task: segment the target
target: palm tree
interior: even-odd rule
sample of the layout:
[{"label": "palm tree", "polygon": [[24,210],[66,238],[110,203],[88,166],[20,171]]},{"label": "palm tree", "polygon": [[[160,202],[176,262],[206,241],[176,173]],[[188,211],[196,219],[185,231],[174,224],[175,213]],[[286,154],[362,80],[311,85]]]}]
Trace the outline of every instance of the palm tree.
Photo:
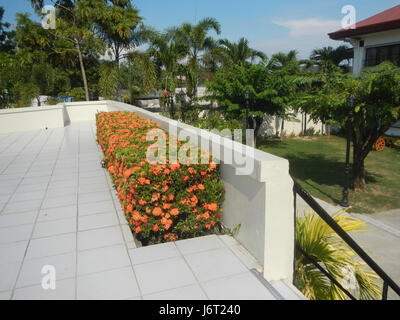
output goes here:
[{"label": "palm tree", "polygon": [[[83,4],[87,6],[81,6],[78,4],[79,0],[54,0],[52,3],[57,7],[57,27],[53,34],[57,39],[69,42],[73,46],[73,50],[77,53],[79,62],[86,101],[90,101],[89,89],[84,58],[85,49],[91,48],[93,51],[101,51],[102,44],[95,32],[94,24],[89,19],[86,8],[93,9],[88,2]],[[44,0],[30,0],[32,7],[37,11],[41,10],[44,5]],[[69,47],[64,50],[68,51],[72,49]]]},{"label": "palm tree", "polygon": [[190,23],[183,23],[179,28],[172,28],[168,30],[168,34],[172,36],[177,41],[187,45],[187,62],[186,67],[188,84],[191,90],[188,90],[188,95],[193,99],[197,97],[197,90],[199,79],[199,75],[201,67],[203,54],[216,46],[214,39],[208,36],[208,33],[213,30],[219,35],[221,31],[220,23],[215,18],[204,18],[194,25]]},{"label": "palm tree", "polygon": [[158,68],[160,72],[164,71],[166,78],[170,80],[170,82],[166,82],[164,89],[169,91],[180,70],[180,62],[185,56],[187,52],[187,46],[183,42],[177,41],[171,38],[170,34],[155,34],[150,40],[150,46],[147,52],[153,59]]},{"label": "palm tree", "polygon": [[330,47],[325,47],[318,49],[314,49],[311,54],[310,58],[318,63],[320,63],[323,61],[331,61],[334,65],[339,66],[339,64],[345,60],[346,60],[348,65],[353,57],[353,49],[348,47],[345,45],[341,45],[334,49],[333,47],[329,46]]},{"label": "palm tree", "polygon": [[248,65],[248,60],[254,61],[256,58],[265,59],[266,55],[263,52],[250,48],[248,44],[248,40],[242,37],[237,43],[233,43],[226,39],[219,40],[217,43],[223,50],[229,59],[232,64],[236,64],[242,66]]},{"label": "palm tree", "polygon": [[173,39],[170,34],[154,34],[150,41],[150,46],[147,51],[147,53],[153,60],[158,70],[159,78],[164,80],[163,86],[165,91],[172,93],[175,91],[177,76],[184,74],[182,64],[180,63],[186,55],[188,49],[186,44],[178,40]]},{"label": "palm tree", "polygon": [[297,58],[298,52],[295,50],[291,50],[287,53],[280,52],[273,55],[272,54],[272,58],[274,61],[276,66],[281,67],[279,68],[286,66],[290,63],[295,62],[297,62]]},{"label": "palm tree", "polygon": [[[96,22],[96,29],[99,30],[99,33],[107,48],[112,53],[118,76],[120,76],[120,61],[127,56],[126,52],[132,49],[136,49],[140,45],[146,40],[147,31],[142,22],[142,17],[139,16],[139,11],[132,5],[130,1],[121,1],[108,6],[106,2],[97,3],[95,11],[89,12],[92,16],[92,20]],[[121,101],[121,86],[120,81],[117,81],[116,86],[116,100]]]},{"label": "palm tree", "polygon": [[127,87],[128,91],[128,99],[132,104],[139,97],[150,93],[154,91],[156,87],[157,77],[157,68],[153,57],[147,52],[143,52],[136,50],[128,54],[126,61],[122,65],[123,74],[124,76],[122,80]]},{"label": "palm tree", "polygon": [[202,61],[203,64],[207,74],[207,78],[212,79],[214,74],[222,67],[228,64],[226,53],[225,55],[225,53],[223,48],[219,46],[216,46],[203,54]]},{"label": "palm tree", "polygon": [[[307,212],[303,215],[297,217],[296,226],[296,245],[310,257],[317,262],[336,280],[355,297],[363,300],[370,299],[380,299],[381,291],[377,282],[378,276],[372,271],[365,269],[365,264],[360,261],[352,249],[318,216],[313,212]],[[347,295],[334,284],[316,267],[310,261],[300,250],[296,250],[295,265],[295,283],[297,288],[299,288],[308,299],[317,300],[342,300],[347,299]],[[344,209],[333,215],[334,220],[347,232],[357,232],[366,231],[364,222],[344,214]]]}]

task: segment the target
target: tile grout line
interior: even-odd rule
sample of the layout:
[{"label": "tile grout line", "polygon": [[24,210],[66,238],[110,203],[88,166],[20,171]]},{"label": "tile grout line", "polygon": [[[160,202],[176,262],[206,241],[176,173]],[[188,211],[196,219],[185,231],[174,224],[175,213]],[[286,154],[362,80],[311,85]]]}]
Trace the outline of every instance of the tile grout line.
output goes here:
[{"label": "tile grout line", "polygon": [[[18,136],[11,142],[5,147],[0,151],[0,154],[2,154],[6,152],[9,147],[15,143],[22,137],[27,134],[25,133],[23,134],[21,134]],[[0,171],[0,175],[10,166],[13,161],[11,160],[9,160],[8,164],[2,169]],[[21,151],[20,152],[16,152],[14,157],[12,158],[15,159]]]},{"label": "tile grout line", "polygon": [[[10,137],[12,137],[12,133],[5,133],[0,135],[0,146],[3,146],[1,147],[0,148],[0,154],[11,144],[19,138],[19,137],[17,134],[14,141],[9,142]],[[4,143],[8,141],[8,144]]]},{"label": "tile grout line", "polygon": [[[157,262],[170,259],[176,258],[180,256],[181,255],[185,255],[179,250],[178,249],[176,245],[175,245],[176,251],[177,249],[178,255],[176,256],[168,257],[156,259],[150,261],[138,263],[134,265],[137,266],[142,265],[154,262]],[[188,256],[200,253],[204,253],[204,252],[217,250],[222,248],[224,247],[221,247],[219,248],[205,249],[187,254],[184,256]],[[163,244],[174,244],[176,243],[174,242],[164,242],[166,243],[161,243],[153,245],[149,245],[148,247],[155,246]],[[140,249],[144,249],[147,247],[142,247],[138,248],[134,248],[133,250]],[[188,238],[190,239],[178,240],[179,241],[189,240],[192,239],[197,239],[195,238]],[[200,238],[202,237],[197,237]]]},{"label": "tile grout line", "polygon": [[[41,208],[46,198],[47,191],[51,181],[51,177],[53,176],[53,173],[57,164],[61,149],[65,140],[65,131],[66,130],[62,131],[62,137],[60,141],[58,141],[59,146],[58,147],[56,158],[54,162],[53,167],[51,171],[50,178],[46,186],[42,200],[38,210],[36,218],[34,222],[33,227],[25,252],[15,284],[14,289],[12,293],[11,299],[12,299],[15,293],[17,283],[21,273],[23,265],[26,260],[26,257],[29,246],[31,241],[36,239],[32,239],[35,229],[37,225]],[[38,154],[39,156],[42,151],[44,147],[49,143],[50,137],[49,137],[41,149],[41,150]],[[53,128],[52,133],[52,137],[56,131]]]},{"label": "tile grout line", "polygon": [[200,280],[198,278],[195,274],[193,270],[182,252],[176,244],[177,243],[173,242],[174,245],[180,254],[186,265],[189,269],[196,281],[199,286],[209,301],[210,299],[210,298],[206,292],[204,288],[201,284]]},{"label": "tile grout line", "polygon": [[[25,144],[24,145],[19,152],[17,152],[14,158],[14,159],[20,155],[29,143],[35,139],[38,134],[39,136],[40,131],[38,132]],[[7,146],[5,149],[1,150],[1,153],[5,152],[8,148],[10,146],[13,144],[22,137],[28,133],[29,132],[26,132],[20,136]],[[10,161],[8,165],[0,172],[0,174],[1,176],[6,169],[10,166],[13,161]]]},{"label": "tile grout line", "polygon": [[[10,300],[12,300],[14,296],[16,288],[17,283],[19,279],[25,260],[27,252],[28,249],[36,226],[40,210],[40,208],[44,201],[45,197],[46,191],[43,197],[43,198],[35,219],[30,236],[28,240],[27,246],[26,246],[22,261],[18,271],[16,279],[11,293]],[[31,167],[46,145],[54,134],[55,130],[53,128],[51,132],[37,154],[35,158],[34,158],[30,167]],[[50,180],[49,179],[46,190],[48,190],[47,189],[50,182]],[[56,161],[53,168],[53,171],[56,164]],[[64,134],[63,132],[63,137],[62,142],[64,139]],[[60,149],[62,144],[61,142],[59,149]],[[28,168],[27,173],[29,170]]]},{"label": "tile grout line", "polygon": [[201,282],[198,280],[186,259],[184,254],[181,251],[178,246],[176,246],[178,250],[181,254],[186,263],[198,282],[201,288],[209,299],[210,299],[206,293],[204,287],[203,289],[202,283],[207,283],[205,282],[213,281],[219,279],[229,278],[229,277],[237,275],[246,273],[251,272],[251,268],[250,270],[239,257],[231,250],[230,246],[229,246],[216,235],[214,236],[216,236],[218,240],[223,246],[219,248],[214,248],[206,250],[203,250],[187,254],[188,255],[192,255],[209,251],[214,251],[218,250],[222,248],[227,248],[240,263],[247,271],[243,272],[241,272],[226,276]]},{"label": "tile grout line", "polygon": [[[43,133],[43,131],[38,131],[33,134],[32,137],[25,142],[23,142],[23,145],[19,148],[20,150],[15,153],[15,155],[14,159],[21,155],[31,143]],[[3,175],[4,175],[4,173],[13,162],[12,160],[1,172],[0,174]],[[34,133],[32,132],[26,132],[26,134],[24,136],[27,136],[28,133]],[[3,152],[6,151],[5,149]],[[22,138],[23,136],[22,137],[19,138]]]},{"label": "tile grout line", "polygon": [[[12,161],[1,171],[0,175],[2,175],[18,156],[20,156],[29,144],[35,139],[39,136],[40,131],[36,133],[24,146],[21,150],[21,151],[16,154]],[[0,211],[0,215],[2,215],[4,210],[8,204],[10,200],[14,195],[16,191],[21,184],[24,179],[25,178],[20,178],[20,180],[13,190],[13,191],[9,196],[6,202]],[[27,168],[24,174],[24,177],[27,172],[28,172],[32,165]],[[45,144],[47,142],[51,134],[47,137]],[[35,159],[36,159],[40,152],[40,151],[36,154]],[[41,151],[44,146],[44,144],[41,149]]]},{"label": "tile grout line", "polygon": [[76,225],[75,242],[76,240],[75,246],[75,250],[76,254],[75,259],[75,275],[74,279],[75,284],[74,289],[74,299],[77,300],[78,298],[78,239],[79,223],[78,225],[79,217],[79,191],[80,185],[79,181],[80,175],[80,143],[81,127],[79,123],[78,127],[77,144],[78,144],[77,148],[78,162],[77,172],[78,174],[77,181],[76,206],[76,213],[77,211],[76,220]]},{"label": "tile grout line", "polygon": [[[17,288],[18,289],[23,289],[27,288],[36,287],[40,285],[40,283],[36,283],[32,284],[33,283],[25,285],[24,285]],[[73,277],[68,277],[59,279],[57,280],[62,281],[74,279]],[[3,292],[7,292],[5,291],[0,291]],[[32,300],[30,299],[25,299],[28,300]],[[44,299],[42,300],[46,300],[48,299]]]},{"label": "tile grout line", "polygon": [[[103,173],[106,178],[107,182],[109,186],[109,192],[111,196],[111,201],[112,201],[119,224],[119,228],[121,233],[121,235],[124,241],[124,246],[129,259],[130,265],[132,271],[136,282],[140,297],[143,301],[143,295],[142,290],[139,283],[138,278],[134,269],[134,267],[129,252],[129,248],[127,247],[127,243],[123,233],[121,222],[119,218],[117,208],[112,196],[114,195],[112,194],[113,190],[111,184],[110,186],[111,180],[109,176],[107,178],[107,172],[103,169]],[[100,149],[98,145],[96,139],[96,148],[100,151]],[[95,139],[96,137],[96,136],[93,131],[93,126],[92,128],[92,136],[93,134]],[[102,150],[101,149],[101,154],[102,154],[104,158],[104,154]],[[130,228],[128,225],[130,232],[131,232]]]}]

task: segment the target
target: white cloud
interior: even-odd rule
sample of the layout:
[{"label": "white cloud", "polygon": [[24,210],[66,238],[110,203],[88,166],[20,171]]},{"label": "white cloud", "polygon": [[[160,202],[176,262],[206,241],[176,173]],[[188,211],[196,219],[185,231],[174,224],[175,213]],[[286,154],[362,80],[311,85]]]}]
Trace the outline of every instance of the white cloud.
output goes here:
[{"label": "white cloud", "polygon": [[341,20],[325,20],[318,18],[306,18],[308,19],[290,20],[276,20],[272,23],[288,28],[290,31],[290,35],[294,37],[298,37],[305,36],[326,34],[332,32],[339,30],[341,27]]},{"label": "white cloud", "polygon": [[334,41],[330,39],[326,34],[320,35],[314,35],[298,37],[288,36],[256,43],[253,44],[253,47],[264,52],[269,56],[275,53],[280,52],[287,52],[293,49],[298,51],[299,53],[298,57],[301,59],[309,58],[310,54],[313,49],[320,48],[328,46],[336,47],[344,43],[338,41]]},{"label": "white cloud", "polygon": [[256,49],[264,51],[270,56],[275,53],[280,52],[287,52],[292,49],[298,50],[300,59],[309,58],[310,54],[313,49],[329,46],[335,47],[343,43],[338,41],[334,41],[329,38],[328,33],[336,31],[341,28],[341,20],[325,20],[318,18],[305,18],[307,19],[287,20],[274,20],[273,23],[277,25],[282,26],[290,30],[286,36],[273,37],[268,40],[258,42],[253,45]]}]

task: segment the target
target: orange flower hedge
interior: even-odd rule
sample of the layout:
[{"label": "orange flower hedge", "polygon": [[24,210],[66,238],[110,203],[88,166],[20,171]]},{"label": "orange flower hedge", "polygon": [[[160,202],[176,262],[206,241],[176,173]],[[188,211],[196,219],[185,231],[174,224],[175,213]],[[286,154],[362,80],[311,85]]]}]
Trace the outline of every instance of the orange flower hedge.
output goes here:
[{"label": "orange flower hedge", "polygon": [[[166,164],[151,164],[146,159],[146,151],[155,141],[146,141],[146,135],[149,131],[160,127],[151,121],[140,117],[133,113],[125,112],[98,113],[96,117],[97,131],[97,140],[104,153],[104,161],[116,188],[124,212],[134,234],[145,244],[172,241],[179,239],[190,238],[211,233],[220,221],[222,210],[221,206],[224,199],[224,189],[217,165],[211,161],[210,155],[205,154],[208,164],[172,163],[168,161],[170,137],[165,133],[167,144],[167,155]],[[183,142],[177,141],[178,148],[182,147]],[[204,157],[204,153],[199,149],[199,154]]]}]

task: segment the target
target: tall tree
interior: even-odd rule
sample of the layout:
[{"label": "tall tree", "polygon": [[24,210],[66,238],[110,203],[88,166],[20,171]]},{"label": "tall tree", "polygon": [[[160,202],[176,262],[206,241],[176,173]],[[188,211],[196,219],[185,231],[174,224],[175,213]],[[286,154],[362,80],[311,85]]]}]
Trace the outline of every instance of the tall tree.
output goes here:
[{"label": "tall tree", "polygon": [[[142,25],[142,19],[139,15],[139,11],[133,7],[130,0],[103,0],[97,1],[94,9],[92,9],[93,4],[90,4],[88,11],[91,16],[91,20],[96,23],[96,27],[100,32],[100,34],[108,49],[110,50],[115,63],[117,72],[119,73],[120,65],[120,61],[126,57],[130,50],[135,49],[146,40],[150,31]],[[116,86],[116,99],[121,100],[120,85],[120,81],[117,81]]]},{"label": "tall tree", "polygon": [[248,39],[242,38],[236,43],[231,42],[227,39],[218,40],[217,44],[222,47],[223,50],[226,54],[232,64],[236,64],[242,66],[249,65],[249,60],[253,63],[256,58],[265,59],[266,55],[262,52],[249,47]]},{"label": "tall tree", "polygon": [[17,21],[15,31],[15,42],[18,48],[12,56],[11,64],[12,72],[9,76],[11,81],[8,86],[10,91],[11,101],[14,106],[21,107],[25,107],[30,105],[33,98],[37,99],[40,106],[39,95],[47,95],[53,93],[54,75],[53,68],[51,65],[52,61],[51,50],[53,40],[40,24],[30,20],[28,14],[17,14],[16,19]]},{"label": "tall tree", "polygon": [[[95,25],[92,20],[93,12],[100,3],[98,0],[52,0],[52,2],[56,8],[56,30],[47,30],[51,33],[53,33],[56,38],[61,39],[70,43],[78,56],[84,90],[86,101],[90,100],[89,90],[84,59],[84,52],[85,50],[102,52],[103,44],[96,31]],[[32,5],[37,11],[44,7],[44,0],[31,0]],[[67,47],[63,50],[71,50],[71,47]]]},{"label": "tall tree", "polygon": [[[363,189],[366,183],[364,162],[378,138],[386,132],[394,122],[398,121],[400,114],[400,69],[389,62],[385,62],[376,67],[364,69],[359,79],[350,74],[344,74],[337,69],[331,68],[323,73],[303,77],[300,81],[303,87],[303,96],[300,100],[300,105],[313,119],[325,121],[333,118],[339,125],[344,126],[350,119],[351,123],[353,146],[353,180],[355,189]],[[350,93],[355,94],[355,104],[353,114],[349,119],[349,104],[348,98]]]},{"label": "tall tree", "polygon": [[140,97],[148,94],[154,91],[156,87],[157,77],[157,73],[156,66],[152,58],[147,52],[142,52],[136,51],[130,53],[127,58],[127,60],[123,63],[122,68],[123,82],[128,90],[128,98],[130,103],[134,103],[136,99]]},{"label": "tall tree", "polygon": [[3,19],[4,11],[3,7],[0,7],[0,71],[0,109],[8,106],[10,99],[10,87],[12,86],[14,58],[15,40],[14,42],[15,32],[13,31],[8,31],[10,24],[2,21]]},{"label": "tall tree", "polygon": [[207,35],[209,32],[213,30],[219,35],[221,31],[220,23],[215,18],[204,18],[194,25],[190,23],[183,23],[179,28],[172,28],[168,31],[174,38],[176,40],[184,43],[188,45],[187,60],[187,70],[186,75],[189,87],[188,94],[192,99],[197,99],[197,90],[202,62],[202,58],[204,53],[214,47],[216,44],[213,38]]},{"label": "tall tree", "polygon": [[[214,80],[206,82],[208,97],[211,100],[218,101],[219,105],[225,109],[227,119],[231,118],[236,119],[241,118],[249,124],[248,128],[254,129],[255,133],[255,145],[257,133],[262,123],[265,114],[273,115],[279,112],[283,104],[277,102],[279,92],[271,86],[272,81],[270,65],[262,63],[248,67],[235,65],[228,71],[223,70],[216,73]],[[245,93],[248,89],[250,93],[249,106],[249,118],[246,120],[246,104]]]},{"label": "tall tree", "polygon": [[168,34],[154,34],[150,41],[150,45],[147,52],[153,59],[155,63],[159,70],[159,74],[164,78],[164,82],[163,86],[164,90],[173,91],[176,85],[176,80],[181,70],[181,66],[180,61],[184,58],[187,53],[187,45],[181,41],[175,40]]},{"label": "tall tree", "polygon": [[6,22],[3,22],[4,8],[0,6],[0,51],[3,52],[8,52],[12,51],[15,47],[14,36],[15,38],[15,31],[9,31],[8,29],[10,26],[10,24]]},{"label": "tall tree", "polygon": [[294,62],[296,63],[297,62],[297,58],[298,52],[295,50],[291,50],[287,53],[279,52],[275,54],[271,57],[274,63],[278,68],[282,68]]}]

